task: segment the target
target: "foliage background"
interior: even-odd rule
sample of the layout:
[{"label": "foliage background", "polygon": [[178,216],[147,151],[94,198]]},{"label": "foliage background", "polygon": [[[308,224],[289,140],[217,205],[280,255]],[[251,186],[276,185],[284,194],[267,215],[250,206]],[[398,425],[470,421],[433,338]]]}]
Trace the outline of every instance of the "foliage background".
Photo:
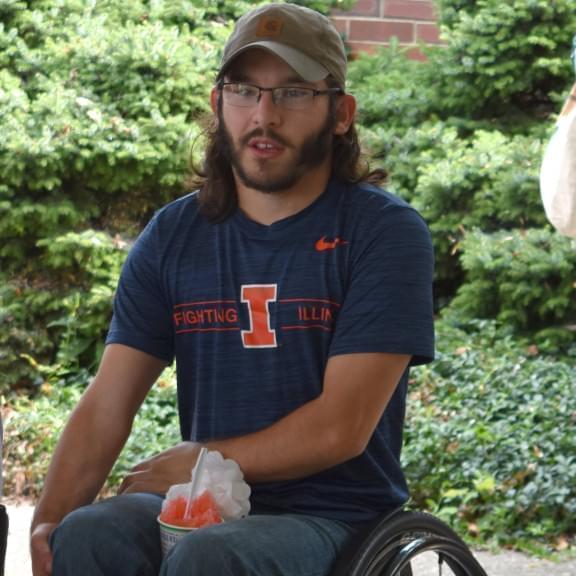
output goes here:
[{"label": "foliage background", "polygon": [[[576,17],[571,0],[437,0],[437,9],[445,46],[425,49],[427,62],[409,61],[396,45],[350,63],[349,88],[359,99],[359,129],[367,150],[390,174],[390,188],[419,208],[431,227],[437,256],[436,291],[439,360],[414,372],[404,457],[415,503],[444,517],[469,538],[560,549],[572,544],[576,527],[576,443],[571,432],[575,421],[576,243],[555,233],[545,220],[538,189],[538,170],[542,151],[573,75],[569,59],[571,37],[576,31]],[[0,386],[7,423],[7,488],[12,495],[35,496],[40,490],[48,459],[66,416],[95,371],[109,319],[118,272],[132,241],[156,208],[184,193],[190,158],[198,158],[210,87],[230,24],[256,2],[193,0],[27,0],[0,0]],[[128,466],[172,443],[177,435],[173,380],[167,372],[146,401],[130,440],[104,491],[112,489]],[[327,12],[353,2],[298,2]]]}]

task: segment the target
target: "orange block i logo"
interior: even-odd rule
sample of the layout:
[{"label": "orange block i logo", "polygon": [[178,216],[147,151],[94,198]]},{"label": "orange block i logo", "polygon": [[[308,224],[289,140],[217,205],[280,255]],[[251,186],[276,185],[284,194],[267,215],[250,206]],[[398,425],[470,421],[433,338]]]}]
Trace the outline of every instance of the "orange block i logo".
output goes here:
[{"label": "orange block i logo", "polygon": [[276,331],[271,328],[271,320],[269,306],[270,302],[276,302],[277,298],[277,284],[264,284],[262,285],[243,285],[241,289],[241,301],[247,304],[249,313],[250,323],[250,329],[241,331],[244,348],[273,348],[277,347]]}]

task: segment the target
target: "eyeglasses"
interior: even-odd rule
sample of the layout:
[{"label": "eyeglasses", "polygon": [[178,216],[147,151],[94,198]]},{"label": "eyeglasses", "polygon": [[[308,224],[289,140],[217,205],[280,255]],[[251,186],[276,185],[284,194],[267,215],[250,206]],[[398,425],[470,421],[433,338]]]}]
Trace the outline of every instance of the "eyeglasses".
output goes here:
[{"label": "eyeglasses", "polygon": [[343,90],[339,88],[332,88],[324,90],[319,90],[303,87],[286,87],[264,88],[259,86],[246,83],[240,83],[226,82],[221,84],[220,88],[223,98],[224,103],[237,107],[252,107],[258,104],[262,96],[262,92],[271,92],[273,103],[277,106],[290,110],[301,110],[310,107],[317,96],[331,94],[343,94]]}]

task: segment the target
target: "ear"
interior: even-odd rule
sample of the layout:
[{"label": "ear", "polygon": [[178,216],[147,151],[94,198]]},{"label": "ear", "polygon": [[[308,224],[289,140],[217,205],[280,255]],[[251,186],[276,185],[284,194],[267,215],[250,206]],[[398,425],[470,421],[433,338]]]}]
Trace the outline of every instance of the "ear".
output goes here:
[{"label": "ear", "polygon": [[336,123],[333,132],[336,135],[342,135],[347,132],[354,119],[356,111],[356,100],[351,94],[345,94],[337,98],[338,100],[336,111]]},{"label": "ear", "polygon": [[217,116],[217,112],[219,93],[217,87],[213,87],[211,91],[210,98],[210,102],[211,108],[214,114]]}]

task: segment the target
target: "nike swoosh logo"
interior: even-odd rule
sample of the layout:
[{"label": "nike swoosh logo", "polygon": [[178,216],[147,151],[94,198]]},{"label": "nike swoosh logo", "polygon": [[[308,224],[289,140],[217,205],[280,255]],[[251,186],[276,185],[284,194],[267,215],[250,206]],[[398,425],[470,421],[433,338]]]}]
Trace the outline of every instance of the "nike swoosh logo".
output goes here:
[{"label": "nike swoosh logo", "polygon": [[332,240],[327,240],[325,235],[318,240],[315,245],[316,250],[320,252],[328,250],[332,250],[336,248],[336,247],[340,245],[347,244],[347,242],[342,240],[342,239],[337,237]]}]

